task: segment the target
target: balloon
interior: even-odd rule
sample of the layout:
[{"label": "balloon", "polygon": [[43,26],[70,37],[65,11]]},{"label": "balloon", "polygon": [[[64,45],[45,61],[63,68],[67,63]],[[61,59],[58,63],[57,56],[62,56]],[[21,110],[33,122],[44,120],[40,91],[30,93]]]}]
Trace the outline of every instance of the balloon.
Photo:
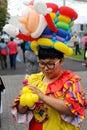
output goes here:
[{"label": "balloon", "polygon": [[57,12],[59,9],[58,5],[53,3],[46,3],[47,7],[51,7],[52,8],[52,12]]},{"label": "balloon", "polygon": [[29,93],[25,94],[26,100],[25,101],[27,106],[32,107],[34,106],[34,102],[32,98],[32,93],[27,94]]},{"label": "balloon", "polygon": [[75,19],[79,16],[78,15],[72,8],[65,6],[61,6],[60,9],[60,14],[64,15],[65,16],[70,17],[72,20],[72,18]]},{"label": "balloon", "polygon": [[51,18],[54,20],[56,18],[56,14],[54,13],[50,13]]},{"label": "balloon", "polygon": [[67,38],[67,41],[70,40],[71,36],[70,38],[70,33],[63,29],[59,28],[58,30],[58,34],[57,32],[58,36],[59,36],[65,39]]},{"label": "balloon", "polygon": [[37,94],[32,94],[32,98],[34,102],[38,102],[39,99]]},{"label": "balloon", "polygon": [[[27,88],[27,85],[23,87],[21,91],[22,95],[20,97],[20,105],[23,106],[33,107],[36,102],[38,102],[39,98],[37,94],[33,94],[31,90],[29,89],[29,85]],[[26,81],[25,79],[24,81]],[[23,81],[23,83],[24,83],[24,82]]]},{"label": "balloon", "polygon": [[31,89],[30,91],[28,87],[23,87],[22,91],[21,89],[22,94],[27,93],[31,93]]},{"label": "balloon", "polygon": [[51,47],[53,44],[51,40],[46,38],[42,38],[38,39],[38,45],[43,46]]},{"label": "balloon", "polygon": [[57,42],[54,44],[54,48],[64,53],[66,54],[64,55],[72,55],[73,51],[73,50],[64,44],[61,43],[63,42]]},{"label": "balloon", "polygon": [[65,39],[59,36],[56,36],[56,38],[58,41],[65,42]]},{"label": "balloon", "polygon": [[66,23],[62,22],[58,22],[56,25],[57,28],[61,28],[65,30],[69,30],[69,25]]},{"label": "balloon", "polygon": [[71,21],[72,20],[68,17],[60,14],[58,17],[58,20],[66,23],[70,23]]},{"label": "balloon", "polygon": [[[37,51],[37,48],[38,46],[41,46],[41,47],[47,47],[48,48],[50,47],[51,48],[52,47],[52,48],[55,48],[56,50],[58,50],[64,53],[65,55],[72,55],[73,52],[73,50],[72,50],[73,49],[67,46],[66,46],[66,44],[63,43],[64,43],[57,40],[56,42],[52,42],[53,41],[47,38],[41,38],[39,40],[37,40],[37,42],[35,41],[34,42],[31,42],[31,46],[33,46],[34,44],[37,44],[34,46],[33,50],[35,54],[37,54],[38,55],[38,51]],[[60,37],[58,37],[59,39]],[[63,40],[62,38],[61,40]],[[65,43],[66,43],[66,42]],[[33,44],[33,45],[32,45]]]},{"label": "balloon", "polygon": [[33,50],[36,55],[38,55],[38,51],[37,47],[38,47],[37,41],[33,41],[33,43],[32,41],[30,46],[32,50]]},{"label": "balloon", "polygon": [[25,103],[26,99],[26,95],[24,94],[22,94],[20,98],[20,105],[22,106],[26,106],[26,101]]}]

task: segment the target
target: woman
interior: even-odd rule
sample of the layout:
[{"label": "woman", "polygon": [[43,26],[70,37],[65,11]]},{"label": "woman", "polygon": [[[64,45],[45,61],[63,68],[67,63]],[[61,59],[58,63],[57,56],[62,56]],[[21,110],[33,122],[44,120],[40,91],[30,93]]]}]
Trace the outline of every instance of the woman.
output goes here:
[{"label": "woman", "polygon": [[7,59],[8,49],[7,45],[4,40],[4,38],[1,38],[0,45],[0,54],[1,66],[2,69],[7,69]]},{"label": "woman", "polygon": [[37,61],[37,57],[34,52],[33,52],[29,46],[31,43],[30,42],[26,42],[25,47],[25,54],[26,68],[26,72],[29,74],[35,73],[39,72],[39,67]]},{"label": "woman", "polygon": [[28,86],[32,91],[32,93],[36,93],[38,95],[39,99],[39,101],[32,107],[28,107],[27,105],[23,106],[20,105],[20,95],[17,99],[16,98],[12,107],[12,113],[17,121],[20,122],[20,116],[19,118],[20,113],[22,117],[21,123],[25,122],[25,118],[27,123],[28,120],[29,126],[29,130],[54,130],[52,129],[59,130],[79,130],[85,116],[84,108],[86,104],[85,95],[83,89],[82,91],[82,86],[80,81],[80,77],[72,72],[68,70],[64,70],[63,71],[62,66],[64,62],[64,54],[60,51],[57,50],[53,48],[48,49],[46,48],[42,48],[40,47],[38,51],[38,61],[41,72],[36,74],[33,74],[29,76],[26,78],[28,81]]},{"label": "woman", "polygon": [[[81,86],[80,77],[73,73],[67,70],[67,71],[62,70],[62,66],[64,61],[64,55],[71,55],[73,52],[72,48],[68,47],[67,44],[68,42],[71,38],[71,31],[73,24],[74,20],[78,17],[78,15],[73,9],[66,6],[59,7],[57,4],[51,3],[44,3],[45,2],[40,0],[36,1],[32,2],[34,3],[29,3],[29,8],[26,14],[25,18],[23,14],[23,19],[20,19],[21,23],[22,23],[25,30],[23,34],[20,31],[13,29],[14,32],[16,32],[16,36],[21,38],[21,35],[23,39],[26,38],[25,40],[30,41],[30,48],[37,56],[38,54],[38,60],[39,66],[42,72],[35,74],[30,74],[32,75],[26,77],[24,82],[23,82],[26,89],[28,88],[32,90],[27,91],[25,91],[25,95],[24,96],[20,94],[18,98],[14,100],[14,103],[12,107],[12,111],[13,116],[17,122],[22,123],[28,122],[29,124],[29,130],[54,130],[52,129],[59,130],[79,130],[80,127],[83,120],[85,116],[84,108],[86,104],[84,93]],[[36,95],[32,95],[36,93],[38,97],[36,100]],[[32,94],[27,93],[31,91],[33,93],[33,94]],[[34,101],[29,99],[34,98]],[[37,102],[35,101],[39,99]],[[23,90],[22,93],[24,92]]]},{"label": "woman", "polygon": [[82,38],[82,42],[84,50],[84,57],[85,65],[87,68],[87,59],[86,55],[87,47],[87,34],[86,32]]},{"label": "woman", "polygon": [[15,42],[13,37],[11,37],[9,42],[7,43],[9,55],[10,63],[10,68],[16,70],[16,58],[18,51],[18,44]]}]

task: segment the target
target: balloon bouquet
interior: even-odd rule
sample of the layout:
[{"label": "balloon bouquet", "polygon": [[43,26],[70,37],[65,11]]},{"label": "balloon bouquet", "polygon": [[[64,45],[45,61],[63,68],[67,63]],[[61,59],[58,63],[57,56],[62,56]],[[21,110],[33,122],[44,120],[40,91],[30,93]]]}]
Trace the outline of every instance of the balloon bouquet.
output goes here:
[{"label": "balloon bouquet", "polygon": [[[67,6],[63,6],[59,7],[57,4],[53,3],[46,3],[42,0],[35,0],[26,4],[25,7],[26,7],[23,12],[21,17],[19,19],[20,26],[21,27],[17,28],[10,24],[6,24],[3,29],[4,31],[10,35],[10,36],[17,37],[26,41],[30,41],[31,42],[30,45],[31,51],[32,49],[37,56],[38,54],[38,50],[41,45],[41,47],[54,48],[62,52],[66,55],[72,55],[73,51],[72,48],[68,47],[67,44],[68,42],[71,38],[71,34],[72,28],[74,24],[74,20],[77,19],[78,16],[76,12],[71,8]],[[34,104],[34,103],[38,101],[38,96],[32,94],[28,88],[27,86],[25,90],[25,87],[22,91],[22,96],[20,101],[23,106],[27,104],[29,106],[33,106]],[[29,97],[30,98],[32,99],[29,100]],[[34,96],[34,101],[33,99]],[[29,103],[30,100],[30,104]]]}]

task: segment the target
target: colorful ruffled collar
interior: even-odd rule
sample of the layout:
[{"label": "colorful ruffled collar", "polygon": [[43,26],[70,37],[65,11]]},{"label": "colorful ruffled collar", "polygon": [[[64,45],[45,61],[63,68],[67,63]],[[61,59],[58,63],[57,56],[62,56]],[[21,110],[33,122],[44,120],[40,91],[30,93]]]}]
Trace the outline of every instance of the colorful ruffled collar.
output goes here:
[{"label": "colorful ruffled collar", "polygon": [[63,70],[61,76],[56,80],[51,83],[47,84],[43,82],[43,80],[44,74],[41,72],[36,74],[30,75],[28,79],[30,81],[28,82],[36,86],[46,94],[48,94],[58,92],[63,88],[65,82],[74,77],[75,77],[76,80],[76,78],[79,79],[79,76],[78,76],[72,72],[68,70]]},{"label": "colorful ruffled collar", "polygon": [[62,70],[62,75],[56,80],[49,84],[48,85],[46,92],[46,94],[48,94],[60,91],[62,88],[65,82],[73,77],[75,74],[68,70],[64,70],[63,72]]}]

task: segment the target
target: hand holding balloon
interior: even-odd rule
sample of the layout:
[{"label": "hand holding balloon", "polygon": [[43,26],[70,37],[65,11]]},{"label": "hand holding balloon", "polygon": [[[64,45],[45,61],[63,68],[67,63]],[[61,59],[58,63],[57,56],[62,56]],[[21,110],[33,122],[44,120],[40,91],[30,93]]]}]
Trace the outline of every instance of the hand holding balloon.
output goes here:
[{"label": "hand holding balloon", "polygon": [[38,95],[39,99],[43,100],[45,95],[41,90],[34,86],[30,84],[29,85],[29,89],[34,93]]},{"label": "hand holding balloon", "polygon": [[21,90],[22,94],[20,98],[20,105],[23,106],[33,107],[36,102],[38,102],[38,98],[39,99],[37,94],[32,93],[32,91],[28,88],[30,87],[25,87]]}]

